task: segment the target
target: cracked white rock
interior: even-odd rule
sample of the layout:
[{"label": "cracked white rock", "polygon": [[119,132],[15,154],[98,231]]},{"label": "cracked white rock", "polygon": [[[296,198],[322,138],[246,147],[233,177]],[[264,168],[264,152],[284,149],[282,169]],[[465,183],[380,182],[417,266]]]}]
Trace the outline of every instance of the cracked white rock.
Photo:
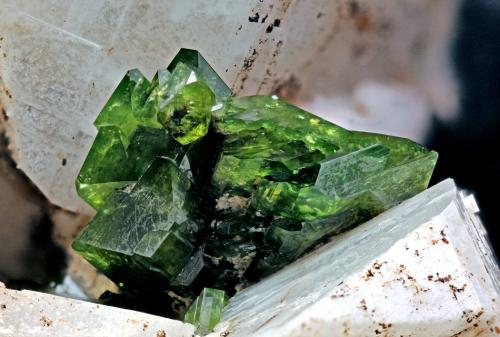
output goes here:
[{"label": "cracked white rock", "polygon": [[[92,122],[128,68],[139,68],[149,78],[158,68],[165,67],[181,47],[198,49],[237,94],[248,94],[276,92],[305,106],[303,99],[312,99],[314,111],[335,122],[338,115],[345,127],[388,132],[421,140],[429,123],[431,111],[452,112],[456,95],[447,55],[458,1],[451,0],[357,1],[336,0],[296,1],[261,0],[257,1],[238,0],[227,2],[142,0],[114,0],[89,2],[81,0],[53,1],[25,0],[2,0],[0,11],[0,103],[5,109],[13,154],[19,166],[53,203],[71,210],[90,211],[75,193],[74,181],[96,133]],[[395,123],[416,116],[412,123]],[[382,119],[384,127],[377,126]],[[396,114],[405,118],[392,118]]]},{"label": "cracked white rock", "polygon": [[471,195],[465,199],[457,190],[452,180],[446,180],[357,228],[335,238],[328,244],[257,284],[242,291],[231,299],[223,314],[223,319],[213,336],[247,337],[338,336],[392,336],[433,337],[460,336],[496,336],[500,335],[499,308],[500,274],[497,263],[487,242],[484,230],[475,213],[477,209]]},{"label": "cracked white rock", "polygon": [[134,311],[123,309],[31,291],[19,291],[7,289],[0,282],[0,336],[4,337],[107,337],[111,336],[130,337],[146,336],[151,337],[194,337],[194,326],[178,321]]}]

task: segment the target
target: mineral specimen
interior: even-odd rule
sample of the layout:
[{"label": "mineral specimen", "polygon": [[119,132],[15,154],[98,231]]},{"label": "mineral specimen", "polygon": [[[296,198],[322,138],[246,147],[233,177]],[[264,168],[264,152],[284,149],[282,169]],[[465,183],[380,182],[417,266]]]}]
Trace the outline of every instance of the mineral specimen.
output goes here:
[{"label": "mineral specimen", "polygon": [[488,242],[473,196],[467,196],[457,188],[451,179],[447,179],[361,225],[336,237],[330,242],[267,278],[243,290],[231,298],[223,311],[220,328],[208,337],[255,337],[408,336],[417,337],[470,336],[499,337],[495,331],[500,315],[500,270],[492,248]]},{"label": "mineral specimen", "polygon": [[330,236],[349,229],[425,189],[438,155],[409,140],[383,135],[348,131],[272,96],[232,97],[230,90],[196,51],[183,49],[166,70],[159,70],[151,83],[135,69],[126,75],[95,122],[99,132],[77,179],[77,189],[82,198],[97,209],[97,215],[74,242],[73,247],[120,286],[124,292],[150,292],[167,293],[172,299],[178,313],[205,287],[221,289],[231,296],[238,288],[276,271]]},{"label": "mineral specimen", "polygon": [[196,299],[188,310],[185,315],[184,321],[193,324],[197,329],[197,333],[201,335],[205,334],[211,331],[220,320],[222,314],[222,310],[226,301],[225,295],[224,291],[209,288],[205,288],[202,292]]}]

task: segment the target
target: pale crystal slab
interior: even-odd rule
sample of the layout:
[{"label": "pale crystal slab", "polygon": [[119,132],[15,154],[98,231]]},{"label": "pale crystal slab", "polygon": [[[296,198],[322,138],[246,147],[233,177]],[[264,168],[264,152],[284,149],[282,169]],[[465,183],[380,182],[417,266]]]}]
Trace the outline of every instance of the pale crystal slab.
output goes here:
[{"label": "pale crystal slab", "polygon": [[461,336],[499,336],[499,300],[500,274],[497,263],[486,240],[484,230],[476,215],[477,207],[472,196],[465,198],[459,192],[450,178],[353,230],[336,237],[328,244],[257,284],[242,291],[231,299],[223,314],[223,320],[214,336],[248,337],[337,336],[409,336],[416,337]]},{"label": "pale crystal slab", "polygon": [[194,333],[194,326],[178,321],[134,311],[123,309],[31,291],[19,291],[7,289],[0,282],[0,337],[50,337],[54,336],[61,337],[108,337],[112,336],[129,337],[149,336],[154,337],[192,337]]},{"label": "pale crystal slab", "polygon": [[302,1],[263,0],[259,1],[236,0],[223,2],[171,0],[44,1],[34,0],[2,0],[0,8],[0,106],[5,109],[12,151],[18,165],[53,203],[71,210],[90,212],[76,194],[74,181],[96,133],[92,123],[126,71],[137,67],[150,78],[158,68],[165,67],[181,47],[198,49],[236,94],[275,93],[303,104],[305,99],[312,100],[311,111],[351,129],[362,129],[389,133],[421,140],[431,120],[431,111],[447,111],[456,97],[447,54],[458,1],[453,0],[357,1],[332,0]]}]

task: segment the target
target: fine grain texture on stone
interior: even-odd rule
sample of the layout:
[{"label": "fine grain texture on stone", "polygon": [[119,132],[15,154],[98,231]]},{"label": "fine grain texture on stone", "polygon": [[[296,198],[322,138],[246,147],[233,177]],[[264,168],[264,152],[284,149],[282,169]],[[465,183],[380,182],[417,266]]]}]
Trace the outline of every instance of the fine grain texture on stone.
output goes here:
[{"label": "fine grain texture on stone", "polygon": [[132,337],[192,337],[194,333],[194,326],[178,321],[134,311],[128,310],[77,300],[30,291],[21,291],[6,289],[0,282],[0,336],[7,337],[105,337],[113,336]]}]

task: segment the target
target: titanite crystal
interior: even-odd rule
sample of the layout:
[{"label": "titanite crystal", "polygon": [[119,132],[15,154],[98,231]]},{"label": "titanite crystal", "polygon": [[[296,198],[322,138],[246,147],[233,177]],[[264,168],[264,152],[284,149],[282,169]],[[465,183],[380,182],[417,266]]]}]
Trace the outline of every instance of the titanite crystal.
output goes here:
[{"label": "titanite crystal", "polygon": [[113,192],[94,218],[91,224],[80,236],[73,246],[88,260],[106,274],[125,273],[128,280],[137,281],[147,276],[142,272],[142,268],[157,269],[169,281],[173,279],[188,260],[195,247],[196,233],[204,227],[201,218],[195,214],[199,211],[195,207],[199,202],[191,189],[191,182],[168,158],[157,158],[129,193],[119,190]]},{"label": "titanite crystal", "polygon": [[[215,102],[215,97],[219,101],[230,95],[230,90],[201,56],[194,50],[182,49],[167,70],[159,70],[150,83],[138,70],[131,70],[126,74],[94,123],[98,130],[98,134],[77,178],[76,185],[79,195],[94,208],[98,209],[113,190],[131,185],[141,176],[157,156],[165,156],[176,160],[185,149],[181,149],[180,143],[184,145],[206,134],[210,117],[210,108]],[[174,120],[169,125],[165,119],[177,108]],[[162,127],[162,121],[172,134],[179,143],[169,136]],[[185,119],[179,117],[179,110],[191,113]],[[188,134],[184,134],[182,129],[191,127]]]},{"label": "titanite crystal", "polygon": [[[213,184],[223,199],[232,200],[248,200],[249,205],[244,211],[247,218],[262,230],[257,236],[251,226],[238,226],[230,236],[241,238],[253,245],[259,258],[251,267],[257,269],[259,275],[272,272],[293,260],[328,234],[335,234],[371,217],[426,188],[437,156],[435,152],[430,152],[412,141],[389,136],[349,131],[330,123],[274,97],[266,96],[254,96],[231,99],[219,110],[214,112],[214,128],[225,136],[221,156],[216,166],[213,178]],[[214,232],[216,245],[227,240],[216,225]],[[222,208],[221,212],[234,217],[236,212]],[[227,255],[222,251],[215,256]],[[229,208],[234,207],[230,201]]]},{"label": "titanite crystal", "polygon": [[224,291],[209,288],[205,288],[202,292],[196,299],[186,313],[184,319],[185,322],[193,324],[197,329],[197,334],[205,334],[211,331],[220,320],[222,314],[222,310],[226,301]]},{"label": "titanite crystal", "polygon": [[[182,50],[167,69],[158,71],[151,83],[135,70],[126,75],[95,122],[99,132],[77,180],[77,189],[81,196],[99,212],[72,245],[89,261],[122,287],[123,292],[156,292],[170,295],[175,306],[181,302],[184,308],[206,287],[221,289],[232,295],[237,288],[278,270],[330,236],[351,228],[425,189],[438,155],[407,139],[346,130],[272,96],[231,97],[231,92],[198,52],[190,50]],[[181,313],[184,309],[177,306],[174,311]]]}]

